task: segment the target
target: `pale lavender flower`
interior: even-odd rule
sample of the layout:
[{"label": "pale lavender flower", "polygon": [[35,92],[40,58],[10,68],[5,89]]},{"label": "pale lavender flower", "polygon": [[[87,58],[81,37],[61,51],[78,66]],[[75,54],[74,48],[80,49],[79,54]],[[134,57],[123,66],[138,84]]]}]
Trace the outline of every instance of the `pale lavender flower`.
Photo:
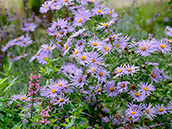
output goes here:
[{"label": "pale lavender flower", "polygon": [[127,92],[128,90],[128,86],[127,85],[131,83],[127,81],[121,81],[123,82],[119,82],[117,85],[117,88],[119,93],[124,92],[122,91]]},{"label": "pale lavender flower", "polygon": [[118,94],[118,92],[116,88],[115,87],[115,81],[109,81],[111,82],[107,82],[104,86],[104,92],[106,92],[108,98],[109,96],[112,97],[116,97]]},{"label": "pale lavender flower", "polygon": [[154,116],[155,117],[156,117],[155,113],[156,115],[155,108],[156,107],[151,108],[152,106],[153,105],[149,103],[149,105],[145,105],[145,103],[143,106],[144,112],[148,119],[150,119],[152,122]]},{"label": "pale lavender flower", "polygon": [[155,91],[156,90],[154,86],[153,87],[152,83],[148,85],[148,82],[144,83],[146,82],[140,82],[142,83],[138,84],[139,89],[140,87],[139,91],[146,95],[150,96],[152,94],[151,91]]},{"label": "pale lavender flower", "polygon": [[160,115],[162,115],[166,113],[167,113],[167,108],[163,106],[165,105],[163,104],[159,105],[161,104],[159,104],[154,106],[156,106],[156,113]]}]

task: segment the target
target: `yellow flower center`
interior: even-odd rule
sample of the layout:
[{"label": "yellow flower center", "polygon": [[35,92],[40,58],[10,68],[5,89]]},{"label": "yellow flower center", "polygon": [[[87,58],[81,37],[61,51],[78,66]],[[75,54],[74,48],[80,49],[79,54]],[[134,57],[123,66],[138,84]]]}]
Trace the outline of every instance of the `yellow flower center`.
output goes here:
[{"label": "yellow flower center", "polygon": [[67,51],[68,45],[65,45],[64,49],[65,47],[65,51],[66,49]]},{"label": "yellow flower center", "polygon": [[92,2],[94,2],[94,0],[89,0]]},{"label": "yellow flower center", "polygon": [[47,50],[51,49],[49,48],[51,47],[46,47]]},{"label": "yellow flower center", "polygon": [[109,12],[111,16],[112,14],[111,10],[110,12]]},{"label": "yellow flower center", "polygon": [[106,23],[103,25],[104,27],[108,26],[108,23]]},{"label": "yellow flower center", "polygon": [[76,54],[78,53],[78,50],[77,50],[73,53]]},{"label": "yellow flower center", "polygon": [[122,69],[120,69],[119,68],[118,73],[121,73],[122,71]]},{"label": "yellow flower center", "polygon": [[171,33],[172,35],[172,30]]},{"label": "yellow flower center", "polygon": [[79,19],[78,22],[80,23],[82,20],[83,19]]},{"label": "yellow flower center", "polygon": [[101,91],[100,87],[99,89],[97,89],[98,92],[102,92]]},{"label": "yellow flower center", "polygon": [[58,86],[62,86],[62,83],[59,83]]},{"label": "yellow flower center", "polygon": [[141,50],[144,51],[146,50],[146,47],[142,46],[144,47],[141,47]]},{"label": "yellow flower center", "polygon": [[131,114],[134,115],[136,113],[133,111],[131,111]]},{"label": "yellow flower center", "polygon": [[94,45],[92,46],[97,46],[97,43],[95,42],[91,43]]},{"label": "yellow flower center", "polygon": [[23,55],[21,55],[20,58],[23,58]]},{"label": "yellow flower center", "polygon": [[28,98],[23,97],[22,100],[26,100]]},{"label": "yellow flower center", "polygon": [[163,111],[163,108],[159,108],[158,111],[161,112]]},{"label": "yellow flower center", "polygon": [[140,93],[136,92],[135,91],[135,96],[138,97],[140,96]]},{"label": "yellow flower center", "polygon": [[147,114],[150,114],[150,110],[148,108],[146,111]]},{"label": "yellow flower center", "polygon": [[124,88],[125,86],[125,84],[123,84],[122,83],[121,88]]},{"label": "yellow flower center", "polygon": [[131,71],[133,69],[129,68],[128,67],[127,71]]},{"label": "yellow flower center", "polygon": [[104,47],[105,51],[108,47],[106,46]]},{"label": "yellow flower center", "polygon": [[156,74],[152,74],[152,77],[155,78],[156,78]]},{"label": "yellow flower center", "polygon": [[96,59],[92,59],[92,63],[95,63],[96,61]]},{"label": "yellow flower center", "polygon": [[31,29],[31,27],[27,27],[27,29]]},{"label": "yellow flower center", "polygon": [[144,87],[144,90],[147,91],[149,90],[148,87]]},{"label": "yellow flower center", "polygon": [[100,72],[99,75],[101,78],[103,76],[103,72]]},{"label": "yellow flower center", "polygon": [[26,41],[23,41],[23,44],[26,44]]},{"label": "yellow flower center", "polygon": [[47,8],[50,6],[48,5],[44,6]]},{"label": "yellow flower center", "polygon": [[55,42],[58,44],[59,44],[59,41]]},{"label": "yellow flower center", "polygon": [[114,87],[110,87],[109,90],[111,92],[115,91],[114,90]]},{"label": "yellow flower center", "polygon": [[118,48],[119,46],[119,44],[116,44],[115,47]]},{"label": "yellow flower center", "polygon": [[16,40],[19,40],[19,38],[16,38]]},{"label": "yellow flower center", "polygon": [[47,57],[43,57],[43,60],[47,60]]},{"label": "yellow flower center", "polygon": [[86,57],[85,56],[81,56],[81,60],[86,60]]},{"label": "yellow flower center", "polygon": [[77,45],[81,46],[82,44],[82,42],[81,42]]},{"label": "yellow flower center", "polygon": [[89,102],[91,102],[91,99],[86,100]]},{"label": "yellow flower center", "polygon": [[54,89],[52,89],[52,93],[55,93],[57,91]]},{"label": "yellow flower center", "polygon": [[63,97],[61,100],[60,98],[60,102],[63,102],[64,101]]},{"label": "yellow flower center", "polygon": [[107,47],[106,50],[107,51],[110,49]]},{"label": "yellow flower center", "polygon": [[70,88],[66,85],[65,84],[65,89],[66,89]]},{"label": "yellow flower center", "polygon": [[164,46],[166,45],[162,44],[159,46],[163,49],[166,47]]},{"label": "yellow flower center", "polygon": [[101,13],[101,10],[97,10],[98,13]]},{"label": "yellow flower center", "polygon": [[94,68],[92,68],[91,71],[92,72],[96,69]]},{"label": "yellow flower center", "polygon": [[68,0],[64,0],[64,2],[68,2]]},{"label": "yellow flower center", "polygon": [[82,79],[80,78],[79,77],[78,82],[82,82]]}]

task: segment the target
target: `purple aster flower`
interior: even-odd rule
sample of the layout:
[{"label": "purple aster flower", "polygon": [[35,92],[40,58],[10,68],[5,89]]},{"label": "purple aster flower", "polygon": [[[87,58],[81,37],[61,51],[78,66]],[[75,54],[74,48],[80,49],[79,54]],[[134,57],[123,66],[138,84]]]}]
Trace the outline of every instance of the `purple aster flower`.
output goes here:
[{"label": "purple aster flower", "polygon": [[96,73],[95,77],[99,80],[97,81],[101,83],[106,82],[107,77],[111,77],[109,75],[110,72],[105,70],[106,69],[100,68],[98,68],[96,72]]},{"label": "purple aster flower", "polygon": [[102,42],[97,38],[93,38],[89,40],[90,47],[91,46],[94,48],[92,49],[97,48],[98,49],[102,47],[100,46],[104,43]]},{"label": "purple aster flower", "polygon": [[171,36],[172,36],[172,28],[168,26],[166,28],[166,32],[165,30],[166,35]]},{"label": "purple aster flower", "polygon": [[23,47],[26,47],[27,45],[32,43],[32,41],[30,37],[25,37],[27,38],[22,38],[21,40],[16,43],[16,45]]},{"label": "purple aster flower", "polygon": [[49,58],[51,58],[51,53],[50,53],[46,51],[43,51],[39,53],[36,58],[37,58],[38,62],[42,64],[47,64],[46,60]]},{"label": "purple aster flower", "polygon": [[93,15],[104,15],[106,11],[104,7],[105,6],[99,5],[96,6],[92,9]]},{"label": "purple aster flower", "polygon": [[125,112],[125,114],[128,118],[132,118],[130,119],[134,122],[140,119],[142,115],[142,110],[141,112],[142,106],[141,105],[137,105],[132,103],[130,103],[126,105],[129,107]]},{"label": "purple aster flower", "polygon": [[47,92],[48,96],[45,97],[49,98],[50,97],[52,99],[56,98],[58,95],[56,94],[61,92],[62,91],[58,88],[60,87],[55,86],[57,85],[51,84],[48,86],[47,87]]},{"label": "purple aster flower", "polygon": [[99,56],[97,52],[93,52],[93,51],[89,53],[88,54],[89,60],[88,58],[90,65],[91,63],[94,64],[95,63],[96,64],[100,62],[103,62],[103,58]]},{"label": "purple aster flower", "polygon": [[128,86],[127,85],[131,83],[127,81],[121,81],[123,82],[119,82],[117,85],[118,92],[120,93],[124,91],[125,92],[127,92],[128,88]]},{"label": "purple aster flower", "polygon": [[79,53],[83,52],[84,47],[83,46],[79,46],[79,47],[74,48],[73,53],[72,51],[73,55],[72,53],[71,57],[74,57],[78,56]]},{"label": "purple aster flower", "polygon": [[84,17],[83,15],[76,15],[74,19],[73,25],[76,27],[77,26],[83,26],[85,22]]},{"label": "purple aster flower", "polygon": [[113,25],[114,25],[115,21],[113,18],[111,21],[103,23],[100,23],[100,25],[98,25],[96,29],[99,30],[104,29]]},{"label": "purple aster flower", "polygon": [[156,107],[151,108],[152,104],[148,103],[150,104],[146,106],[145,103],[143,106],[144,112],[148,119],[150,119],[152,122],[154,116],[155,117],[156,117],[155,113],[156,115],[155,108]]},{"label": "purple aster flower", "polygon": [[166,43],[162,40],[160,40],[162,41],[157,44],[156,45],[157,48],[164,54],[166,54],[170,52],[171,51],[171,47]]},{"label": "purple aster flower", "polygon": [[76,87],[83,87],[85,83],[87,86],[86,76],[88,75],[82,75],[82,70],[81,69],[77,69],[74,73],[74,75],[71,75],[70,78],[72,83],[70,84]]},{"label": "purple aster flower", "polygon": [[50,4],[53,2],[49,1],[45,1],[44,4],[41,5],[40,10],[41,13],[46,13],[49,9],[50,11]]},{"label": "purple aster flower", "polygon": [[26,54],[23,54],[14,58],[14,61],[16,61],[25,57],[28,56],[28,53],[24,53]]},{"label": "purple aster flower", "polygon": [[108,15],[115,19],[117,19],[118,15],[117,12],[114,11],[114,9],[106,8],[106,13],[107,11]]},{"label": "purple aster flower", "polygon": [[133,99],[133,101],[138,100],[136,101],[140,102],[144,101],[147,96],[145,94],[141,94],[141,92],[137,91],[139,92],[135,91],[130,91],[130,94]]},{"label": "purple aster flower", "polygon": [[150,47],[148,46],[146,41],[143,41],[138,43],[138,47],[136,51],[137,53],[143,56],[147,56],[150,55]]},{"label": "purple aster flower", "polygon": [[118,73],[113,77],[115,78],[120,76],[120,77],[125,74],[124,72],[125,70],[123,66],[122,68],[122,64],[121,66],[116,68],[115,72]]},{"label": "purple aster flower", "polygon": [[104,92],[106,92],[108,98],[109,96],[112,97],[114,96],[115,98],[118,94],[118,90],[116,89],[115,88],[115,81],[111,81],[107,82],[104,86]]},{"label": "purple aster flower", "polygon": [[54,106],[55,105],[57,105],[58,103],[58,105],[63,107],[64,104],[68,104],[69,98],[64,97],[64,94],[62,94],[58,96],[58,100],[55,100]]},{"label": "purple aster flower", "polygon": [[112,45],[109,43],[103,43],[101,46],[101,50],[100,48],[101,53],[103,53],[105,55],[109,53],[112,49]]},{"label": "purple aster flower", "polygon": [[26,23],[22,28],[21,26],[22,31],[25,31],[29,32],[29,31],[33,32],[37,26],[36,24],[32,23]]},{"label": "purple aster flower", "polygon": [[161,74],[160,76],[159,69],[158,68],[154,68],[151,75],[151,80],[156,82],[157,84],[158,82],[163,80]]},{"label": "purple aster flower", "polygon": [[54,42],[50,41],[51,42],[50,45],[46,44],[41,45],[41,50],[45,51],[49,51],[47,52],[51,51],[52,53],[52,49],[53,50],[57,47],[52,43]]},{"label": "purple aster flower", "polygon": [[60,0],[58,1],[62,3],[61,4],[66,6],[70,4],[73,0]]},{"label": "purple aster flower", "polygon": [[156,113],[160,115],[162,115],[166,113],[167,113],[167,108],[163,106],[165,105],[163,104],[159,105],[161,104],[159,104],[154,106],[156,106]]},{"label": "purple aster flower", "polygon": [[159,63],[146,62],[145,63],[145,64],[153,66],[159,65]]},{"label": "purple aster flower", "polygon": [[94,74],[94,72],[95,74],[98,68],[98,65],[96,64],[92,64],[88,66],[90,67],[87,69],[87,73],[91,73],[92,77]]},{"label": "purple aster flower", "polygon": [[148,85],[148,81],[147,83],[143,82],[141,82],[141,83],[137,85],[140,87],[139,91],[146,95],[148,95],[148,96],[152,94],[151,91],[155,91],[156,90],[154,86],[153,87],[152,83]]},{"label": "purple aster flower", "polygon": [[85,65],[88,63],[89,59],[88,53],[84,52],[85,53],[80,53],[78,54],[78,58],[76,59],[78,59],[80,64]]},{"label": "purple aster flower", "polygon": [[57,10],[61,9],[62,6],[60,2],[55,2],[53,1],[50,5],[50,7],[49,5],[50,9],[55,10]]},{"label": "purple aster flower", "polygon": [[139,69],[138,65],[137,67],[135,67],[133,66],[135,65],[131,66],[128,64],[129,65],[124,64],[123,69],[124,67],[124,74],[128,74],[127,75],[131,74],[133,77],[133,73],[137,72]]}]

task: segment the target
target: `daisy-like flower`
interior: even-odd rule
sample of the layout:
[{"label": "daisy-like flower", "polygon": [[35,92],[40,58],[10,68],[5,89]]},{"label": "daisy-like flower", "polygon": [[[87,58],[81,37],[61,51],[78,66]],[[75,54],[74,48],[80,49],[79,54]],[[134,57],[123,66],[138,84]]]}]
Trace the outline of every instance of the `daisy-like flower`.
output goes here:
[{"label": "daisy-like flower", "polygon": [[115,20],[113,18],[111,21],[103,23],[99,23],[101,24],[97,26],[97,30],[105,29],[106,28],[113,25],[115,22]]},{"label": "daisy-like flower", "polygon": [[47,94],[48,94],[47,98],[51,97],[49,98],[53,99],[55,98],[59,95],[56,94],[61,92],[60,91],[59,87],[55,86],[57,85],[52,84],[48,86],[47,89]]},{"label": "daisy-like flower", "polygon": [[165,35],[172,36],[172,28],[168,26],[166,28],[167,31],[165,33],[167,34]]},{"label": "daisy-like flower", "polygon": [[79,53],[77,59],[78,59],[80,64],[85,65],[88,63],[89,59],[88,53],[84,52],[85,53]]},{"label": "daisy-like flower", "polygon": [[130,103],[126,105],[129,107],[125,112],[125,114],[128,118],[132,118],[130,119],[134,122],[141,118],[142,114],[142,110],[141,112],[142,106],[141,105],[137,105],[132,103]]},{"label": "daisy-like flower", "polygon": [[123,82],[119,82],[117,85],[118,92],[120,93],[124,91],[125,92],[127,92],[128,88],[128,86],[127,85],[131,83],[127,81],[121,81]]},{"label": "daisy-like flower", "polygon": [[137,85],[140,87],[139,91],[146,95],[148,95],[148,96],[152,94],[151,91],[155,91],[156,90],[154,86],[153,87],[152,83],[148,85],[148,81],[147,83],[143,82],[141,82],[141,83]]},{"label": "daisy-like flower", "polygon": [[54,45],[52,41],[49,42],[51,42],[50,45],[46,44],[41,45],[41,50],[46,51],[51,51],[51,53],[53,49],[54,50],[56,48],[55,43]]},{"label": "daisy-like flower", "polygon": [[91,46],[94,48],[92,49],[97,48],[101,48],[101,45],[104,43],[102,42],[98,39],[94,38],[93,38],[89,40],[90,47]]},{"label": "daisy-like flower", "polygon": [[104,86],[104,92],[106,92],[108,98],[109,96],[112,97],[116,97],[118,95],[118,91],[115,87],[115,81],[111,81],[107,82]]},{"label": "daisy-like flower", "polygon": [[98,65],[96,64],[92,64],[88,66],[90,67],[87,69],[87,73],[91,73],[92,77],[94,74],[94,72],[95,74],[98,68]]},{"label": "daisy-like flower", "polygon": [[29,32],[29,31],[33,32],[37,26],[35,23],[25,23],[24,26],[21,27],[22,31],[25,31]]},{"label": "daisy-like flower", "polygon": [[97,81],[101,83],[106,82],[107,77],[109,77],[109,73],[111,72],[104,70],[106,69],[100,68],[98,68],[96,72],[96,73],[95,77],[99,80]]},{"label": "daisy-like flower", "polygon": [[60,2],[55,2],[53,1],[50,5],[50,9],[54,10],[58,10],[61,9],[62,5]]},{"label": "daisy-like flower", "polygon": [[69,38],[73,38],[78,36],[82,34],[86,29],[87,28],[82,28],[84,29],[81,29],[73,33]]},{"label": "daisy-like flower", "polygon": [[78,54],[82,52],[84,48],[83,46],[79,47],[81,46],[74,48],[73,52],[72,50],[73,55],[72,53],[71,57],[75,57],[79,55]]},{"label": "daisy-like flower", "polygon": [[162,41],[157,44],[156,45],[157,48],[164,54],[166,54],[170,52],[171,51],[171,47],[166,43],[162,40],[160,40]]},{"label": "daisy-like flower", "polygon": [[70,84],[76,87],[81,87],[81,89],[84,85],[85,83],[87,86],[86,75],[82,75],[82,70],[81,69],[77,69],[74,73],[74,75],[71,75],[70,78],[72,83]]},{"label": "daisy-like flower", "polygon": [[84,17],[83,15],[76,15],[74,19],[73,25],[76,27],[77,26],[83,26],[85,22]]},{"label": "daisy-like flower", "polygon": [[145,63],[145,64],[153,66],[159,65],[159,63],[146,62]]},{"label": "daisy-like flower", "polygon": [[161,74],[160,76],[159,69],[158,68],[154,68],[151,75],[151,80],[156,82],[157,84],[158,82],[163,80]]},{"label": "daisy-like flower", "polygon": [[21,40],[16,43],[16,45],[23,47],[25,47],[30,44],[32,43],[32,41],[30,37],[25,37],[27,38],[22,38]]},{"label": "daisy-like flower", "polygon": [[133,77],[133,73],[137,72],[139,69],[138,65],[137,67],[135,67],[133,66],[135,65],[131,66],[128,64],[129,65],[124,64],[123,69],[124,67],[124,74],[128,74],[126,75],[131,74]]},{"label": "daisy-like flower", "polygon": [[101,84],[98,84],[95,89],[95,92],[93,93],[97,94],[101,94],[102,90],[103,90],[100,85]]},{"label": "daisy-like flower", "polygon": [[76,90],[73,86],[69,84],[65,84],[63,91],[65,93],[69,93],[69,94],[73,93],[74,90]]},{"label": "daisy-like flower", "polygon": [[46,13],[49,9],[50,11],[50,4],[53,2],[49,1],[45,1],[44,4],[42,4],[39,11],[41,12],[39,13]]},{"label": "daisy-like flower", "polygon": [[115,19],[117,19],[118,15],[117,12],[114,11],[114,9],[106,8],[106,10],[107,14]]},{"label": "daisy-like flower", "polygon": [[143,41],[138,43],[138,47],[136,51],[137,53],[143,56],[146,56],[150,55],[150,48],[146,43],[146,41]]},{"label": "daisy-like flower", "polygon": [[72,41],[71,43],[72,39],[68,38],[67,42],[64,44],[63,49],[64,53],[63,51],[63,55],[67,55],[66,54],[69,50],[71,47]]},{"label": "daisy-like flower", "polygon": [[62,3],[61,4],[66,6],[70,4],[73,0],[58,0]]},{"label": "daisy-like flower", "polygon": [[144,101],[147,96],[138,91],[130,91],[130,94],[133,99],[133,101],[138,100],[136,101],[140,102]]},{"label": "daisy-like flower", "polygon": [[125,74],[124,73],[125,70],[123,66],[122,68],[122,64],[121,66],[116,68],[115,72],[118,73],[113,77],[115,78],[120,76],[120,77]]},{"label": "daisy-like flower", "polygon": [[103,62],[103,58],[99,56],[97,52],[92,52],[88,53],[89,58],[89,62],[90,64],[92,63],[95,64],[93,63]]},{"label": "daisy-like flower", "polygon": [[100,5],[96,6],[98,7],[94,6],[96,7],[92,9],[93,15],[104,15],[105,14],[105,10],[104,6]]},{"label": "daisy-like flower", "polygon": [[43,51],[39,53],[40,54],[36,56],[38,57],[36,57],[39,63],[42,64],[47,64],[46,60],[51,57],[51,53],[50,53],[46,51]]},{"label": "daisy-like flower", "polygon": [[55,100],[55,101],[54,105],[58,105],[57,104],[62,107],[63,107],[64,104],[68,104],[69,98],[67,98],[63,95],[65,94],[62,94],[58,96],[58,100]]},{"label": "daisy-like flower", "polygon": [[166,113],[167,113],[167,108],[163,106],[165,105],[163,104],[159,105],[161,104],[159,104],[154,106],[156,106],[156,113],[160,115],[162,115]]},{"label": "daisy-like flower", "polygon": [[150,119],[152,122],[154,116],[155,117],[156,117],[155,113],[156,114],[154,106],[152,109],[151,106],[152,108],[152,104],[148,103],[150,104],[146,106],[144,103],[143,107],[144,111],[143,111],[149,120]]},{"label": "daisy-like flower", "polygon": [[28,53],[24,53],[26,54],[23,54],[14,58],[14,61],[16,61],[25,57],[28,56]]},{"label": "daisy-like flower", "polygon": [[97,4],[98,2],[98,0],[87,0],[87,2]]},{"label": "daisy-like flower", "polygon": [[104,43],[101,45],[101,49],[99,49],[101,52],[102,53],[105,55],[109,53],[112,49],[112,45],[109,43]]}]

